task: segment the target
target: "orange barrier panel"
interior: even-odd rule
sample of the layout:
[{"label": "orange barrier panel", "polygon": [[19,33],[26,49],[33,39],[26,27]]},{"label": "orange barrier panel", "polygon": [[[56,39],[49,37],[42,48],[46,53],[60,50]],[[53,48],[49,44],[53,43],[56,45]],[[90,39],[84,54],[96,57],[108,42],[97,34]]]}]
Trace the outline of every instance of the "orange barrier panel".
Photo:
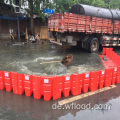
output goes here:
[{"label": "orange barrier panel", "polygon": [[110,58],[112,61],[113,57],[114,52],[112,50],[109,58]]},{"label": "orange barrier panel", "polygon": [[103,48],[104,52],[103,50],[104,54],[104,55],[109,56],[110,56],[110,55],[113,50],[113,48]]},{"label": "orange barrier panel", "polygon": [[72,74],[71,77],[71,91],[72,95],[76,95],[81,94],[82,84],[81,74]]},{"label": "orange barrier panel", "polygon": [[[119,55],[118,61],[120,61],[120,57]],[[118,66],[120,66],[120,62],[118,62]]]},{"label": "orange barrier panel", "polygon": [[56,76],[54,80],[53,78],[53,100],[55,100],[61,98],[61,94],[63,89],[63,85],[62,78],[61,76],[57,76],[57,78]]},{"label": "orange barrier panel", "polygon": [[117,76],[116,83],[120,83],[120,65],[117,69]]},{"label": "orange barrier panel", "polygon": [[107,54],[106,53],[106,48],[103,48],[102,56],[103,55]]},{"label": "orange barrier panel", "polygon": [[33,83],[33,95],[35,99],[40,99],[41,97],[42,92],[41,85],[41,78],[35,75],[33,75],[31,76]]},{"label": "orange barrier panel", "polygon": [[21,95],[23,94],[25,89],[24,88],[24,74],[18,74],[18,94]]},{"label": "orange barrier panel", "polygon": [[115,84],[115,82],[117,79],[117,67],[116,67],[112,69],[113,74],[112,77],[112,83],[110,84]]},{"label": "orange barrier panel", "polygon": [[110,52],[109,59],[112,60],[113,56],[113,51],[111,50]]},{"label": "orange barrier panel", "polygon": [[32,94],[32,89],[33,91],[32,86],[32,80],[30,75],[24,75],[24,82],[25,94],[27,96],[31,96]]},{"label": "orange barrier panel", "polygon": [[119,57],[116,53],[115,60],[114,61],[117,66],[118,66],[118,61],[119,63],[118,58],[119,60],[118,56]]},{"label": "orange barrier panel", "polygon": [[83,81],[82,90],[84,93],[88,92],[89,84],[90,80],[89,75],[89,73],[83,73]]},{"label": "orange barrier panel", "polygon": [[4,71],[0,71],[0,90],[4,90],[5,89],[5,85],[4,76]]},{"label": "orange barrier panel", "polygon": [[44,97],[44,100],[49,101],[51,99],[53,91],[52,90],[52,86],[53,80],[57,77],[51,76],[46,77],[48,76],[43,76],[41,77],[42,83],[42,93]]},{"label": "orange barrier panel", "polygon": [[82,92],[83,84],[83,74],[79,74],[80,86]]},{"label": "orange barrier panel", "polygon": [[94,91],[98,89],[99,76],[99,72],[95,72],[97,71],[93,72],[90,72],[90,80],[89,89],[90,91]]},{"label": "orange barrier panel", "polygon": [[11,72],[6,72],[5,70],[4,75],[4,77],[6,90],[7,92],[11,92],[12,90],[12,83],[11,76]]},{"label": "orange barrier panel", "polygon": [[18,94],[18,76],[16,75],[19,75],[15,72],[11,72],[11,76],[12,82],[13,92],[14,94]]},{"label": "orange barrier panel", "polygon": [[113,75],[112,71],[113,73],[112,69],[105,69],[105,78],[104,85],[105,87],[109,87],[111,85],[112,81],[112,73]]},{"label": "orange barrier panel", "polygon": [[[117,66],[120,66],[120,61],[119,63],[120,59],[120,55],[119,57],[115,52],[114,54],[113,48],[103,48],[104,51],[102,52],[107,55],[105,56],[109,59],[111,60],[105,61],[102,60],[105,65],[105,66],[109,65],[108,67],[110,67],[111,64],[111,67],[114,69],[111,69],[112,78],[111,83],[112,84],[115,84],[115,82],[118,83],[120,83],[120,68]],[[107,86],[108,86],[111,84],[108,84],[108,85],[107,84],[108,81],[110,81],[110,77],[107,76],[111,76],[109,71],[107,72],[106,70],[106,75],[107,79],[106,77],[105,81],[106,85],[105,85],[104,83],[105,87],[107,85]],[[107,64],[108,62],[109,64]]]},{"label": "orange barrier panel", "polygon": [[109,59],[110,53],[109,47],[107,50],[106,48],[106,57],[108,57]]},{"label": "orange barrier panel", "polygon": [[106,71],[103,70],[99,71],[99,84],[98,85],[100,89],[103,88],[104,84],[105,76],[105,72]]},{"label": "orange barrier panel", "polygon": [[112,59],[116,64],[117,55],[115,52],[113,55],[113,59]]},{"label": "orange barrier panel", "polygon": [[62,76],[63,86],[63,93],[64,97],[68,97],[71,89],[71,85],[70,80],[71,82],[71,76],[69,75],[65,76]]}]

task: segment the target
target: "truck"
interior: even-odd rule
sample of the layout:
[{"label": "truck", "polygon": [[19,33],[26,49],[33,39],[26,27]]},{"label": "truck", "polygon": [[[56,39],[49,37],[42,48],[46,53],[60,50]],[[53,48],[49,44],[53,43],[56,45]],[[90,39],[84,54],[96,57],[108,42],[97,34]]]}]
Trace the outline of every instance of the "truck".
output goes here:
[{"label": "truck", "polygon": [[120,11],[118,10],[112,10],[105,8],[101,8],[87,5],[79,4],[75,4],[70,10],[69,12],[60,13],[56,13],[49,15],[48,22],[48,29],[52,34],[54,36],[54,40],[56,41],[59,39],[61,43],[66,45],[75,46],[79,45],[83,48],[92,53],[95,52],[97,52],[99,50],[99,46],[120,46]]}]

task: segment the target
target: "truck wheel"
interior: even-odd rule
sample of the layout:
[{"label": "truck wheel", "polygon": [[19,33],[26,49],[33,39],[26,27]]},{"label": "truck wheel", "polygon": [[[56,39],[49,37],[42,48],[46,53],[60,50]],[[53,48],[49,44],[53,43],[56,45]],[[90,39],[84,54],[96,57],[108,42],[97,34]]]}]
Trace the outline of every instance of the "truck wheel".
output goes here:
[{"label": "truck wheel", "polygon": [[94,53],[98,51],[99,49],[99,42],[97,38],[92,38],[88,40],[88,50],[90,53]]}]

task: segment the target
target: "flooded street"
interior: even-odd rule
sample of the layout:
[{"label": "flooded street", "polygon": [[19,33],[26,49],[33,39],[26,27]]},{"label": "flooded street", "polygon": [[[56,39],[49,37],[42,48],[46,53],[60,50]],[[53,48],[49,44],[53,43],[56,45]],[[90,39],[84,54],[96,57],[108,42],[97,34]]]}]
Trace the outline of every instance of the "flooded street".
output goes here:
[{"label": "flooded street", "polygon": [[[25,94],[21,95],[22,96],[13,94],[13,92],[0,91],[0,120],[58,120],[74,120],[72,119],[79,120],[109,120],[119,120],[120,116],[120,84],[116,84],[116,87],[90,96],[74,101],[74,103],[82,105],[82,103],[86,105],[90,103],[91,105],[89,110],[85,109],[53,109],[53,105],[58,104],[58,102],[68,98],[66,98],[62,96],[62,98],[57,100],[51,100],[48,102],[43,100],[43,97],[39,100],[34,99],[33,96],[29,97],[26,97]],[[13,45],[15,46],[7,45],[2,43],[1,45],[0,43],[0,70],[10,71],[14,71],[20,73],[29,74],[29,75],[33,74],[41,76],[58,75],[64,75],[74,73],[86,73],[90,71],[96,71],[104,69],[104,66],[98,55],[101,51],[100,50],[97,54],[95,53],[87,53],[86,51],[78,49],[73,48],[67,49],[57,45],[55,45],[51,43],[23,45],[21,46]],[[73,56],[73,61],[69,67],[68,68],[63,65],[61,63],[43,64],[39,64],[43,62],[57,61],[61,61],[63,57],[67,55],[68,54],[72,54]],[[92,109],[92,107],[96,104],[108,104],[110,105],[110,109]],[[120,48],[115,47],[114,50],[116,52],[120,55]],[[70,95],[69,98],[73,97],[74,96]]]},{"label": "flooded street", "polygon": [[[46,44],[42,45],[43,44],[38,45],[34,44],[21,46],[15,45],[17,46],[5,45],[1,45],[0,48],[0,56],[1,54],[0,61],[0,68],[1,70],[10,71],[15,71],[19,73],[31,74],[42,75],[62,75],[74,73],[81,73],[98,70],[104,69],[104,67],[98,55],[93,53],[94,54],[90,54],[85,51],[77,49],[73,48],[67,49],[60,46],[49,43],[50,44]],[[67,55],[68,54],[72,54],[73,56],[73,61],[71,65],[68,68],[63,65],[59,62],[57,63],[45,64],[41,64],[39,63],[46,62],[57,61],[61,61],[63,57]]]}]

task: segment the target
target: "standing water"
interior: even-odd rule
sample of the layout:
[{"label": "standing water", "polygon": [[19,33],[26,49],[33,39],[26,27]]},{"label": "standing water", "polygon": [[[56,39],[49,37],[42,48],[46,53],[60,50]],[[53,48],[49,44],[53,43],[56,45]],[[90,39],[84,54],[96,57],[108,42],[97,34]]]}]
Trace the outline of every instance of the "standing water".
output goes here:
[{"label": "standing water", "polygon": [[[74,73],[81,73],[98,70],[104,69],[104,67],[98,55],[99,54],[90,54],[85,51],[80,51],[82,50],[73,48],[71,49],[67,49],[60,46],[49,43],[50,44],[33,44],[20,46],[16,45],[17,46],[5,45],[1,45],[0,48],[0,56],[1,54],[0,61],[0,68],[1,70],[10,71],[14,71],[20,73],[30,74],[41,75],[64,75]],[[67,55],[68,54],[72,54],[73,56],[73,60],[72,64],[68,67],[66,67],[62,64],[60,62],[56,62],[41,64],[39,63],[46,62],[57,61],[61,61],[63,57]]]}]

